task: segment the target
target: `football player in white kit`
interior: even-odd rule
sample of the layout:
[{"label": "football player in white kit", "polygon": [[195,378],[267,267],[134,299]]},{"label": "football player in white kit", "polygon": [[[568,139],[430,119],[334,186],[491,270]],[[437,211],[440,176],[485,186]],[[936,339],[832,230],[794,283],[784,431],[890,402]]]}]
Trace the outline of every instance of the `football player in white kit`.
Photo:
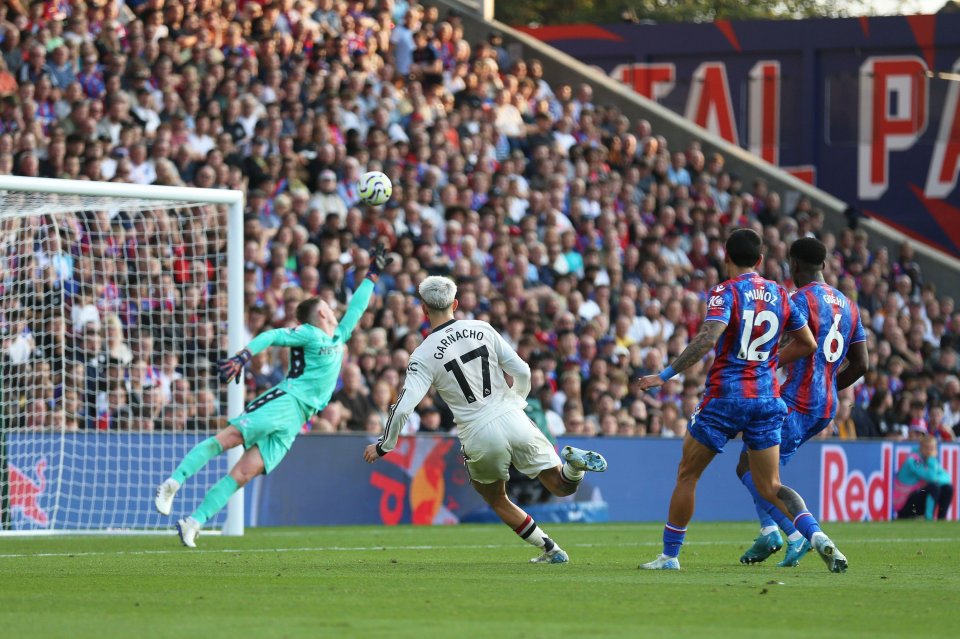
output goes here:
[{"label": "football player in white kit", "polygon": [[[575,492],[586,471],[603,472],[608,465],[600,454],[567,446],[562,451],[566,464],[562,462],[548,439],[523,412],[531,381],[530,368],[489,323],[475,320],[458,320],[453,316],[457,307],[455,282],[445,277],[433,276],[424,279],[418,290],[431,326],[431,333],[410,356],[404,385],[390,413],[382,435],[377,442],[366,447],[363,458],[371,464],[392,450],[407,419],[433,385],[451,410],[457,424],[466,466],[474,487],[498,516],[524,540],[543,552],[531,561],[535,563],[565,563],[569,561],[567,553],[540,529],[534,520],[506,496],[506,484],[511,463],[523,474],[538,479],[553,495],[566,496]],[[507,372],[514,380],[511,388],[502,373]]]}]

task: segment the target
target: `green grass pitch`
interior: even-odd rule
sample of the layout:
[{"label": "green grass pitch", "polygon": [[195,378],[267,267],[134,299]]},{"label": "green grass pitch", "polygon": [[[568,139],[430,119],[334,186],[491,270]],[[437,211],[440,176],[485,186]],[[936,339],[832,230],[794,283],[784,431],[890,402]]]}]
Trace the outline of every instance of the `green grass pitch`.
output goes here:
[{"label": "green grass pitch", "polygon": [[551,525],[544,527],[572,556],[569,565],[532,565],[525,562],[536,553],[503,526],[314,528],[310,529],[252,529],[242,539],[201,535],[198,550],[183,549],[172,536],[0,538],[0,633],[5,637],[117,637],[140,639],[155,637],[418,637],[546,637],[797,638],[856,637],[956,637],[960,614],[960,531],[958,523],[904,522],[828,526],[828,531],[851,561],[848,574],[830,574],[814,553],[795,569],[776,568],[781,552],[761,565],[741,566],[737,559],[757,531],[753,524],[704,524],[692,522],[679,573],[639,572],[637,565],[654,557],[659,548],[660,525]]}]

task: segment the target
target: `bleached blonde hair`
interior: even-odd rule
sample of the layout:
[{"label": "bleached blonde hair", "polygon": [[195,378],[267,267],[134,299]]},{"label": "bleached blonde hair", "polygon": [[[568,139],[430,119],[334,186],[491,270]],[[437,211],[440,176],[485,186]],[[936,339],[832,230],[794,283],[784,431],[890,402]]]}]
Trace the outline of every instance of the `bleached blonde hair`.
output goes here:
[{"label": "bleached blonde hair", "polygon": [[429,276],[422,281],[418,288],[420,296],[423,301],[430,310],[439,311],[447,310],[453,303],[455,299],[457,291],[457,286],[451,279],[441,276]]}]

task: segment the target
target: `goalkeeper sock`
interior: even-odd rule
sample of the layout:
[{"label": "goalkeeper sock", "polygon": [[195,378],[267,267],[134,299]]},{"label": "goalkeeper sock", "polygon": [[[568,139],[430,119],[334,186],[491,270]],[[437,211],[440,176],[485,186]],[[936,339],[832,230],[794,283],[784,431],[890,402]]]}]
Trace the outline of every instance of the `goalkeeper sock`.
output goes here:
[{"label": "goalkeeper sock", "polygon": [[552,552],[557,546],[555,542],[545,534],[532,518],[528,514],[521,525],[514,529],[521,539],[534,546],[542,549],[548,553]]},{"label": "goalkeeper sock", "polygon": [[189,478],[197,472],[209,461],[223,452],[223,447],[215,437],[210,437],[197,444],[183,459],[179,465],[170,476],[181,485]]},{"label": "goalkeeper sock", "polygon": [[206,494],[201,504],[191,516],[201,526],[224,507],[227,503],[232,495],[236,492],[239,486],[234,478],[228,474],[215,484]]}]

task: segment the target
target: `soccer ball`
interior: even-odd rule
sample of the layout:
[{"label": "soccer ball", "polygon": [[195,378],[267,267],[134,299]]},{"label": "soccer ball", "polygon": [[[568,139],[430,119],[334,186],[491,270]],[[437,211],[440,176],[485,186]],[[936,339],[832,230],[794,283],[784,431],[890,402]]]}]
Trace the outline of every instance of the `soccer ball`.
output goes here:
[{"label": "soccer ball", "polygon": [[361,176],[359,183],[359,194],[361,199],[367,204],[375,206],[381,205],[385,203],[390,199],[392,192],[392,184],[390,180],[384,173],[377,171],[370,171]]}]

